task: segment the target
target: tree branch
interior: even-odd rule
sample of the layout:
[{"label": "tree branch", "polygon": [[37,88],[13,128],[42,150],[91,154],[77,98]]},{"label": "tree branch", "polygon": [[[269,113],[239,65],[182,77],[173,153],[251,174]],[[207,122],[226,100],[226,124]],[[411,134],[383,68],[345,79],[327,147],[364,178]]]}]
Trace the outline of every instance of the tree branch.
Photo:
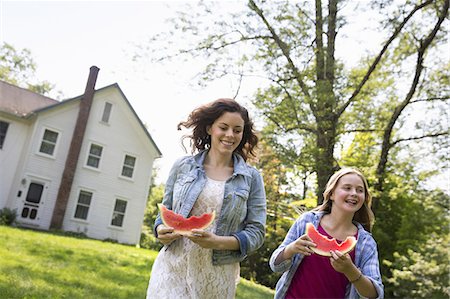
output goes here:
[{"label": "tree branch", "polygon": [[446,96],[442,97],[435,97],[419,99],[411,101],[410,100],[411,105],[413,103],[423,102],[440,101],[446,101],[450,99],[450,96]]},{"label": "tree branch", "polygon": [[308,126],[299,124],[291,128],[286,128],[283,126],[271,115],[273,113],[268,112],[264,112],[263,115],[269,119],[279,128],[284,132],[286,133],[290,132],[294,130],[302,130],[314,133],[316,133],[316,130]]},{"label": "tree branch", "polygon": [[[420,47],[418,48],[416,68],[413,80],[409,90],[405,98],[395,109],[384,131],[385,131],[383,138],[380,159],[376,169],[377,181],[375,185],[375,190],[382,192],[388,155],[393,145],[390,141],[394,126],[401,113],[410,102],[416,90],[422,71],[424,67],[423,64],[425,53],[435,37],[447,15],[450,3],[450,0],[445,0],[444,6],[438,17],[438,19],[434,27],[427,37],[420,42]],[[374,198],[373,204],[375,210],[377,207],[378,199]]]},{"label": "tree branch", "polygon": [[371,75],[375,70],[389,46],[395,39],[409,20],[411,19],[413,15],[421,9],[433,3],[433,0],[427,0],[421,4],[417,5],[399,25],[395,30],[371,65],[370,66],[365,75],[360,83],[356,88],[350,97],[337,111],[337,115],[340,116],[353,101],[357,96],[360,92],[362,88],[369,79]]},{"label": "tree branch", "polygon": [[447,132],[438,132],[440,133],[427,134],[427,135],[412,137],[407,138],[399,139],[391,143],[390,142],[391,147],[392,147],[401,142],[417,140],[419,140],[427,138],[433,138],[441,136],[447,136],[450,134]]},{"label": "tree branch", "polygon": [[284,57],[288,60],[288,66],[294,74],[295,77],[302,91],[308,99],[311,99],[311,95],[309,93],[307,85],[304,82],[301,77],[301,75],[298,69],[295,65],[290,55],[289,48],[285,42],[281,40],[281,39],[275,31],[275,29],[270,25],[268,21],[265,17],[262,10],[259,8],[253,0],[249,0],[249,8],[255,12],[262,20],[265,25],[270,32],[272,38],[275,42],[282,52]]}]

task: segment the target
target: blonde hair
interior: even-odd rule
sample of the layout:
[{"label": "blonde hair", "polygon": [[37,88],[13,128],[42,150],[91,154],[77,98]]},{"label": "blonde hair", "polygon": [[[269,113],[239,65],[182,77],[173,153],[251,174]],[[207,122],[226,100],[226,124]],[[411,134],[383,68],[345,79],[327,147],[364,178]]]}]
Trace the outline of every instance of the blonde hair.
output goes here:
[{"label": "blonde hair", "polygon": [[324,200],[322,204],[313,210],[329,212],[331,212],[332,202],[330,198],[336,187],[341,177],[348,174],[354,174],[358,175],[361,179],[364,185],[365,199],[363,205],[354,215],[353,219],[361,224],[367,231],[371,232],[372,227],[375,218],[373,213],[371,209],[372,200],[372,196],[370,193],[367,181],[363,174],[357,169],[349,167],[346,167],[339,170],[333,174],[330,178],[327,183],[326,188],[323,194]]}]

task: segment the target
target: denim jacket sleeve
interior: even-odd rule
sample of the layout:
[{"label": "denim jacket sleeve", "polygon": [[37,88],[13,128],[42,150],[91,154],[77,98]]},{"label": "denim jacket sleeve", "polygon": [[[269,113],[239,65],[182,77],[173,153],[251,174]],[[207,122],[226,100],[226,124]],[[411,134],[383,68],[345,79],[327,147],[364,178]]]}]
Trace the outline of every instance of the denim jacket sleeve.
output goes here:
[{"label": "denim jacket sleeve", "polygon": [[[371,280],[376,290],[378,295],[377,299],[381,299],[384,298],[384,287],[382,281],[379,265],[379,260],[377,246],[376,242],[370,233],[367,232],[362,228],[359,229],[360,238],[362,242],[361,244],[357,244],[357,254],[361,257],[356,260],[356,265],[367,278]],[[351,284],[350,291],[348,298],[359,298],[360,296],[357,292],[356,288]]]},{"label": "denim jacket sleeve", "polygon": [[234,235],[239,241],[241,255],[240,259],[244,259],[249,254],[255,251],[263,245],[265,237],[266,217],[266,198],[263,180],[260,174],[256,169],[252,168],[252,179],[250,191],[247,203],[247,213],[244,229],[234,234]]}]

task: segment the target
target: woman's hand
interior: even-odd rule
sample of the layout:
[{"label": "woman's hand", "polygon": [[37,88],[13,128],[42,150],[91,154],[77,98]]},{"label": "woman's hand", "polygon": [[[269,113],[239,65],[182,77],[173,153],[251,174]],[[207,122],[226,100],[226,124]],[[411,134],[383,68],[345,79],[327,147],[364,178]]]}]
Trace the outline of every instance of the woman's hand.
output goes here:
[{"label": "woman's hand", "polygon": [[169,245],[171,243],[175,240],[180,238],[182,236],[181,235],[177,233],[173,233],[174,229],[170,227],[166,227],[164,224],[159,224],[156,230],[158,236],[157,238],[161,243],[165,245]]},{"label": "woman's hand", "polygon": [[308,256],[312,254],[313,252],[311,248],[309,247],[316,247],[316,244],[312,242],[312,240],[305,234],[304,234],[295,241],[286,246],[284,250],[284,255],[285,259],[289,259],[290,258],[295,254],[299,253],[303,255]]},{"label": "woman's hand", "polygon": [[191,229],[191,234],[187,236],[186,237],[203,248],[213,249],[217,249],[219,247],[218,242],[218,236],[213,233],[202,230],[194,229],[192,231]]}]

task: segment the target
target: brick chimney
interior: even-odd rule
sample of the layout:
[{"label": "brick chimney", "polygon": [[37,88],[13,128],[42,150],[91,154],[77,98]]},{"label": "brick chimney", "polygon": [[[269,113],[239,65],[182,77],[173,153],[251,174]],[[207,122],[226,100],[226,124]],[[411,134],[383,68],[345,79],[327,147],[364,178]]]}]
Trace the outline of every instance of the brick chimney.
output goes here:
[{"label": "brick chimney", "polygon": [[70,146],[66,160],[65,167],[62,176],[50,226],[51,229],[61,229],[69,197],[71,190],[74,177],[87,124],[95,90],[95,86],[99,70],[96,66],[91,66],[85,92],[80,102],[80,106],[76,123],[72,137]]}]

